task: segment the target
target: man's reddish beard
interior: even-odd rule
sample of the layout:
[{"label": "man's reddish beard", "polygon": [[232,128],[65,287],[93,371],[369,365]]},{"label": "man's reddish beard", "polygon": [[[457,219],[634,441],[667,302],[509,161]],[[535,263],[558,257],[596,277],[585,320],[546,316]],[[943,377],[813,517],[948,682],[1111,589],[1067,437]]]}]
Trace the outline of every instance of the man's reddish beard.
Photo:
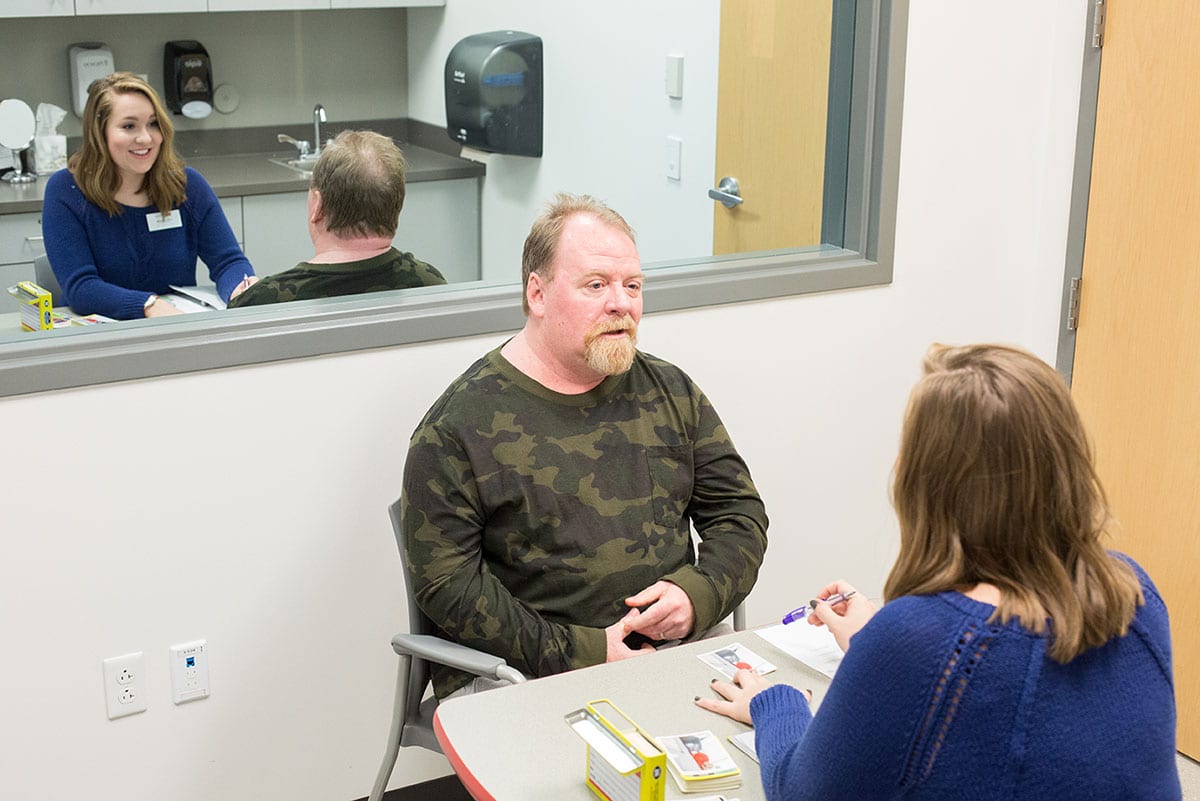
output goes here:
[{"label": "man's reddish beard", "polygon": [[[590,368],[603,375],[616,375],[629,371],[636,353],[637,324],[630,315],[620,318],[603,320],[597,323],[585,336],[584,343],[585,347],[584,356]],[[603,335],[614,331],[624,331],[627,335],[620,337],[609,337]]]}]

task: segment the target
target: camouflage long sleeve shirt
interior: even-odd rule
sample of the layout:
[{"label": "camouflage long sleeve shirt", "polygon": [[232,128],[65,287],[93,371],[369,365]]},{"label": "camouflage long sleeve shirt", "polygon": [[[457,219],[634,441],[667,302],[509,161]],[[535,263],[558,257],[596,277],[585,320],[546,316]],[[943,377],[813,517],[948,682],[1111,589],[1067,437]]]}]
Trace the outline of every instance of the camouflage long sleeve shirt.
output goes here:
[{"label": "camouflage long sleeve shirt", "polygon": [[[528,676],[542,676],[606,661],[605,631],[628,611],[623,600],[664,578],[685,589],[695,609],[695,631],[704,631],[726,617],[750,593],[764,555],[768,520],[751,476],[707,398],[679,368],[640,352],[628,373],[610,377],[588,393],[567,396],[547,389],[513,367],[496,349],[475,363],[444,392],[413,434],[404,473],[401,509],[408,576],[419,606],[448,638],[502,657]],[[440,698],[469,682],[466,674],[440,667],[434,671],[435,691]],[[701,541],[696,549],[689,530],[693,524]]]},{"label": "camouflage long sleeve shirt", "polygon": [[446,280],[436,268],[414,257],[412,253],[401,252],[394,247],[377,256],[352,262],[336,263],[315,263],[303,262],[288,270],[264,277],[229,302],[229,308],[271,304],[444,284]]}]

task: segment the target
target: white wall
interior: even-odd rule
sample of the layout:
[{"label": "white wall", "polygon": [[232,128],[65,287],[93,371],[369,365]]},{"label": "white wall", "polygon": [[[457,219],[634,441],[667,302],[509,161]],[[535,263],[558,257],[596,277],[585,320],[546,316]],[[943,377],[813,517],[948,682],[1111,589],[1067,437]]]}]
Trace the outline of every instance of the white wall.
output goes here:
[{"label": "white wall", "polygon": [[[419,417],[448,381],[501,337],[483,337],[0,400],[0,426],[8,440],[1,467],[6,553],[0,564],[0,633],[3,637],[0,798],[167,798],[184,800],[284,798],[300,801],[344,801],[366,795],[384,745],[395,665],[386,642],[406,621],[398,560],[384,508],[397,494],[406,440]],[[1001,7],[923,0],[911,8],[894,284],[887,287],[655,315],[643,324],[643,346],[689,370],[711,396],[752,468],[773,520],[767,562],[748,608],[751,623],[764,623],[796,604],[798,590],[843,575],[877,596],[896,542],[886,491],[904,399],[929,341],[1005,340],[1053,358],[1086,5],[1022,0]],[[109,723],[104,717],[100,659],[135,650],[147,652],[151,703],[148,712]],[[212,697],[176,708],[168,700],[167,646],[202,636],[211,643]],[[393,783],[410,784],[447,770],[440,758],[406,751]]]},{"label": "white wall", "polygon": [[[622,213],[637,230],[640,252],[647,263],[712,255],[713,202],[705,194],[713,184],[720,0],[616,0],[604,3],[566,3],[549,0],[497,3],[492,0],[454,0],[443,7],[408,11],[409,116],[444,127],[446,123],[443,77],[446,58],[455,43],[466,36],[487,31],[514,29],[541,36],[544,50],[544,150],[542,159],[490,154],[483,186],[482,278],[505,282],[519,281],[522,245],[531,221],[541,206],[558,191],[594,194]],[[668,54],[685,56],[683,100],[668,98],[665,91],[665,59]],[[665,173],[666,136],[682,138],[681,181],[668,180]]]}]

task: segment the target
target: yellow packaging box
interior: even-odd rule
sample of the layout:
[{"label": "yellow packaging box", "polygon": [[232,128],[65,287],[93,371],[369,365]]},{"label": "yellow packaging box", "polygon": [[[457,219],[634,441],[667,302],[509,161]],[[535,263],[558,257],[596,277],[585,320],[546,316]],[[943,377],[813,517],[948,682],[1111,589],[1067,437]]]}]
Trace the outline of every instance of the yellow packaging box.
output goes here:
[{"label": "yellow packaging box", "polygon": [[52,313],[52,297],[50,292],[32,281],[26,280],[8,288],[8,292],[21,304],[21,324],[24,329],[36,331],[41,330],[50,330],[54,328],[54,319]]},{"label": "yellow packaging box", "polygon": [[666,755],[650,736],[607,699],[589,701],[587,706],[566,715],[565,720],[587,744],[586,784],[602,801],[663,801],[665,794]]}]

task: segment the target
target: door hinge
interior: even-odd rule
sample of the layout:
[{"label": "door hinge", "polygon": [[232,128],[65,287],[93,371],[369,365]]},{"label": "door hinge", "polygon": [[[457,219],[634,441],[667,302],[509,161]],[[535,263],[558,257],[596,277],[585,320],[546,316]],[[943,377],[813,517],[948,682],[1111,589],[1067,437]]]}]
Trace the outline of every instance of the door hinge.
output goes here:
[{"label": "door hinge", "polygon": [[1102,48],[1104,39],[1105,27],[1105,0],[1094,0],[1093,7],[1092,32],[1092,46],[1097,49]]},{"label": "door hinge", "polygon": [[1081,277],[1076,277],[1071,279],[1068,304],[1067,325],[1067,330],[1072,331],[1076,330],[1079,322]]}]

